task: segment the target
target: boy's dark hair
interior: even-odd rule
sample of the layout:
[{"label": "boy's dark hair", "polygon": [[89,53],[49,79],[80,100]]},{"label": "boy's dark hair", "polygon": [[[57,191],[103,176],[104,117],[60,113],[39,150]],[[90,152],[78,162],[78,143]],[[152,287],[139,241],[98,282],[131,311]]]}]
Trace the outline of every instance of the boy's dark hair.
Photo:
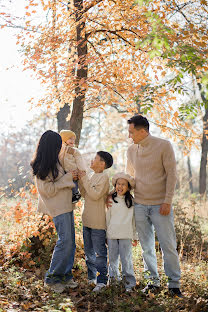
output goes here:
[{"label": "boy's dark hair", "polygon": [[[127,190],[127,192],[125,194],[125,199],[124,197],[126,205],[128,208],[131,208],[133,204],[133,199],[134,199],[130,192],[131,187],[128,181],[128,184],[129,190]],[[115,200],[115,197],[117,197],[117,192],[115,191],[112,195],[112,199],[115,203],[119,203]]]},{"label": "boy's dark hair", "polygon": [[136,115],[132,117],[128,120],[127,119],[128,124],[134,124],[134,128],[136,128],[138,130],[143,128],[144,129],[148,132],[149,132],[149,123],[146,117],[144,117],[141,115]]},{"label": "boy's dark hair", "polygon": [[54,181],[57,178],[58,174],[58,170],[57,166],[59,162],[58,157],[62,145],[62,141],[61,137],[58,133],[51,130],[48,130],[42,135],[37,146],[37,148],[33,159],[30,164],[32,168],[33,175],[42,180],[45,180],[47,176],[51,173]]},{"label": "boy's dark hair", "polygon": [[99,155],[101,159],[105,162],[105,169],[106,169],[110,168],[113,164],[113,158],[111,154],[107,152],[103,151],[99,151],[98,150],[97,155]]}]

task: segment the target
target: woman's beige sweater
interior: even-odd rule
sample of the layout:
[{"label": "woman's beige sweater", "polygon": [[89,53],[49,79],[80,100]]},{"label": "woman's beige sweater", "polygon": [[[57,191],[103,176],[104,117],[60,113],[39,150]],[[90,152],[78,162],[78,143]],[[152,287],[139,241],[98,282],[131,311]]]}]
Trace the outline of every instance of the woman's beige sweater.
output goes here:
[{"label": "woman's beige sweater", "polygon": [[83,213],[82,214],[82,221],[84,226],[94,229],[106,229],[105,205],[106,200],[109,192],[109,178],[106,172],[100,173],[95,173],[91,176],[84,176],[79,182],[79,188],[81,193],[85,200]]},{"label": "woman's beige sweater", "polygon": [[155,137],[149,134],[147,137],[138,144],[134,144],[129,147],[127,153],[127,164],[126,171],[135,178],[136,184],[134,192],[134,199],[135,203],[147,205],[155,205],[164,203],[171,204],[174,192],[176,181],[176,162],[173,149],[169,141]]},{"label": "woman's beige sweater", "polygon": [[65,173],[62,167],[58,165],[59,172],[58,176],[55,181],[53,181],[51,175],[44,180],[38,179],[36,176],[35,180],[38,192],[38,211],[42,213],[50,215],[51,217],[55,217],[59,215],[67,212],[71,212],[73,210],[72,199],[72,189],[75,185],[72,180],[72,173]]}]

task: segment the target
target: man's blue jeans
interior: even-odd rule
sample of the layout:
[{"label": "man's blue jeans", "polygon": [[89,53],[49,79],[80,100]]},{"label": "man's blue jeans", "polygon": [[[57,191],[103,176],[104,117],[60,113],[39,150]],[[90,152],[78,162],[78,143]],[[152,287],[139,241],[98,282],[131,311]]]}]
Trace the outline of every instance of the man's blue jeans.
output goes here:
[{"label": "man's blue jeans", "polygon": [[68,281],[68,280],[72,279],[72,269],[74,262],[75,248],[76,250],[75,239],[74,216],[73,211],[66,213],[62,214],[55,217],[53,219],[56,229],[58,235],[58,239],[55,246],[52,257],[50,267],[45,277],[45,282],[49,284],[64,282]]},{"label": "man's blue jeans", "polygon": [[157,267],[157,261],[155,247],[155,238],[154,229],[155,229],[162,251],[164,264],[164,268],[166,276],[168,276],[168,286],[171,288],[180,288],[180,275],[181,277],[178,254],[176,248],[176,238],[174,226],[174,219],[172,207],[170,214],[166,216],[161,215],[159,211],[160,209],[160,205],[144,205],[135,203],[135,215],[136,227],[143,252],[144,268],[145,273],[145,277],[150,280],[153,285],[158,286],[160,285],[159,277]]},{"label": "man's blue jeans", "polygon": [[[85,253],[86,263],[88,270],[88,279],[91,280],[96,280],[96,276],[97,278],[97,283],[102,283],[107,284],[108,279],[107,272],[108,274],[107,263],[107,259],[106,236],[106,231],[104,230],[94,229],[83,226],[83,231],[84,247]],[[97,275],[98,272],[98,277]]]}]

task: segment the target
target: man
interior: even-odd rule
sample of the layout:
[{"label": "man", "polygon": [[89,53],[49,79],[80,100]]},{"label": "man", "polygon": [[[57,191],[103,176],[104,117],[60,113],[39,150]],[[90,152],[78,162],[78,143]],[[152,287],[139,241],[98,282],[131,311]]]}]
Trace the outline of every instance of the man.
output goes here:
[{"label": "man", "polygon": [[154,228],[155,230],[162,250],[165,272],[168,277],[168,284],[170,295],[181,297],[180,286],[180,269],[178,255],[176,248],[176,239],[174,227],[174,222],[173,211],[171,205],[176,182],[176,163],[173,149],[169,141],[152,136],[149,132],[149,123],[147,119],[141,115],[136,115],[128,120],[129,128],[129,137],[135,142],[128,148],[127,155],[127,164],[126,171],[135,178],[136,184],[134,195],[135,195],[135,211],[136,227],[143,252],[144,267],[145,275],[149,282],[143,291],[148,294],[148,290],[154,292],[159,290],[160,282],[157,267],[157,262],[155,248],[155,241]]}]

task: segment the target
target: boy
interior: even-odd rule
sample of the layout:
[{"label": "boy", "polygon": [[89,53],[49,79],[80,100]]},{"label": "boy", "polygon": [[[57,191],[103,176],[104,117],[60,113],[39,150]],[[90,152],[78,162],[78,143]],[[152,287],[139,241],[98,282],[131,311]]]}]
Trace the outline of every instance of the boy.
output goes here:
[{"label": "boy", "polygon": [[[77,148],[74,148],[75,144],[76,136],[74,132],[70,130],[61,130],[60,135],[62,139],[62,148],[59,157],[60,162],[62,166],[66,172],[75,170],[77,169],[82,170],[86,170],[86,168],[81,154]],[[77,180],[72,180],[75,184],[75,186],[72,190],[72,202],[73,204],[78,202],[81,197],[81,194],[79,193]]]},{"label": "boy", "polygon": [[[107,174],[104,170],[110,168],[113,163],[113,159],[112,155],[104,151],[99,151],[91,162],[90,168],[95,172],[91,177],[87,176],[85,172],[79,172],[79,177],[80,181],[79,185],[82,196],[85,198],[85,202],[84,209],[82,214],[83,230],[84,247],[86,258],[86,263],[88,270],[88,284],[97,284],[93,291],[98,292],[107,285],[108,278],[107,275],[108,271],[107,266],[106,232],[105,202],[109,191],[109,178]],[[97,281],[95,280],[97,275]]]}]

